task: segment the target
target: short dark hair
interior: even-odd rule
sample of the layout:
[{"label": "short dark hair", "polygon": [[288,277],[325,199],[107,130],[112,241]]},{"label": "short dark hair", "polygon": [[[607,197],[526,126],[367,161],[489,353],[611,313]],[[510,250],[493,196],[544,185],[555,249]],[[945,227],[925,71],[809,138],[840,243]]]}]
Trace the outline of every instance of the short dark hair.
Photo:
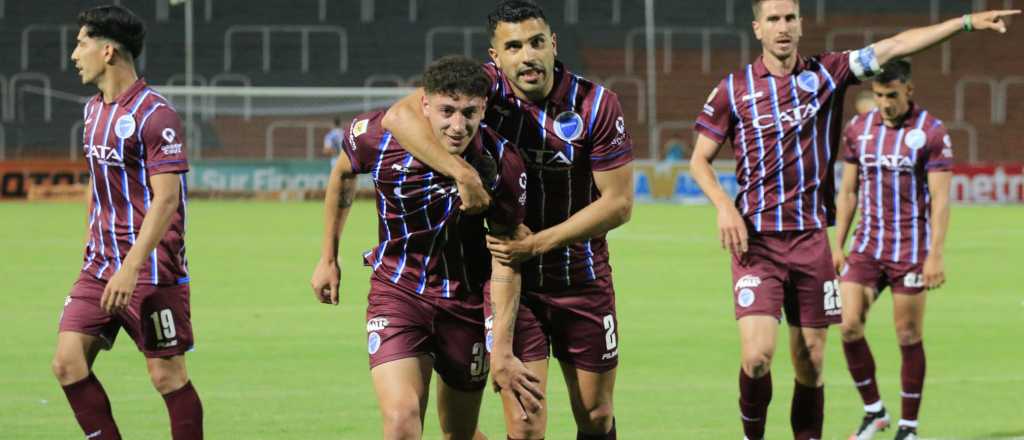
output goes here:
[{"label": "short dark hair", "polygon": [[334,126],[339,127],[342,125],[342,118],[339,114],[339,116],[335,116],[333,119],[333,122]]},{"label": "short dark hair", "polygon": [[432,62],[426,69],[423,75],[423,86],[426,94],[442,94],[450,96],[461,94],[473,97],[487,97],[491,82],[480,62],[467,57],[456,55],[449,55]]},{"label": "short dark hair", "polygon": [[118,5],[107,5],[92,8],[82,11],[78,16],[78,24],[86,28],[86,35],[93,38],[104,38],[112,40],[125,48],[133,59],[137,59],[142,53],[146,30],[144,23],[129,9]]},{"label": "short dark hair", "polygon": [[878,83],[883,84],[898,80],[903,83],[908,83],[911,79],[912,70],[910,62],[902,59],[888,61],[882,67],[882,72],[875,77],[874,81]]},{"label": "short dark hair", "polygon": [[[752,8],[755,20],[759,17],[761,8],[761,3],[768,0],[752,0]],[[791,0],[799,7],[799,0]]]},{"label": "short dark hair", "polygon": [[505,0],[498,4],[494,10],[488,16],[488,26],[492,38],[499,23],[517,23],[532,19],[539,19],[547,23],[547,21],[542,9],[536,4],[530,1],[522,0]]}]

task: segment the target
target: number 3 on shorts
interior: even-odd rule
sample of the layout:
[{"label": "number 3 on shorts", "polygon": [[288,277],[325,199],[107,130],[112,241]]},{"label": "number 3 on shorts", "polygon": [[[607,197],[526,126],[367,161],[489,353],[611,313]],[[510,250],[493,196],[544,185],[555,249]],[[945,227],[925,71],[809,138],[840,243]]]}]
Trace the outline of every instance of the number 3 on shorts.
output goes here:
[{"label": "number 3 on shorts", "polygon": [[154,325],[154,332],[158,341],[172,339],[176,336],[176,332],[172,313],[170,309],[161,309],[163,310],[153,312],[150,316]]},{"label": "number 3 on shorts", "polygon": [[615,329],[616,329],[615,324],[614,316],[610,314],[604,317],[603,321],[605,332],[606,350],[610,351],[615,349],[617,346],[617,339]]}]

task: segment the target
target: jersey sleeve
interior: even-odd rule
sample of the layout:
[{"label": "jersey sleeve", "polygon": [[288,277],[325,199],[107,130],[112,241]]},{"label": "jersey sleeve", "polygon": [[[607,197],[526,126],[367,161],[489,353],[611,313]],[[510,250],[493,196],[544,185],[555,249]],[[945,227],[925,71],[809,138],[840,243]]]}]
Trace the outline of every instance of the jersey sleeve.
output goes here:
[{"label": "jersey sleeve", "polygon": [[491,84],[488,90],[488,101],[491,102],[494,98],[505,95],[507,92],[503,90],[504,86],[503,75],[498,67],[492,62],[483,63],[483,69],[491,82]]},{"label": "jersey sleeve", "polygon": [[593,108],[588,116],[588,133],[590,133],[592,147],[590,157],[592,171],[609,171],[620,167],[632,161],[633,157],[631,136],[625,126],[624,117],[617,95],[610,90],[602,87],[598,90],[590,104]]},{"label": "jersey sleeve", "polygon": [[872,45],[860,49],[842,52],[827,52],[819,56],[819,62],[826,70],[838,87],[845,87],[858,84],[875,76],[882,71]]},{"label": "jersey sleeve", "polygon": [[380,144],[383,129],[380,125],[380,115],[360,115],[353,119],[347,129],[343,131],[341,149],[348,158],[355,174],[363,174],[371,172],[381,158],[381,151]]},{"label": "jersey sleeve", "polygon": [[846,163],[855,164],[859,164],[859,130],[856,128],[858,120],[861,116],[854,116],[844,130],[842,142],[842,158]]},{"label": "jersey sleeve", "polygon": [[499,171],[494,192],[493,203],[487,214],[487,219],[490,229],[504,229],[510,232],[525,220],[526,212],[525,208],[527,179],[525,164],[516,147],[510,143],[504,141],[499,148]]},{"label": "jersey sleeve", "polygon": [[948,171],[952,170],[954,156],[952,142],[947,130],[940,120],[936,120],[933,126],[928,132],[927,140],[925,149],[926,153],[924,166],[926,171],[931,172]]},{"label": "jersey sleeve", "polygon": [[710,93],[704,105],[701,113],[697,117],[694,130],[720,144],[731,138],[734,130],[734,125],[728,87],[724,79]]},{"label": "jersey sleeve", "polygon": [[142,120],[140,133],[145,150],[146,158],[146,170],[149,175],[153,175],[165,173],[183,173],[189,169],[182,133],[181,121],[177,113],[171,108],[165,105],[160,105]]}]

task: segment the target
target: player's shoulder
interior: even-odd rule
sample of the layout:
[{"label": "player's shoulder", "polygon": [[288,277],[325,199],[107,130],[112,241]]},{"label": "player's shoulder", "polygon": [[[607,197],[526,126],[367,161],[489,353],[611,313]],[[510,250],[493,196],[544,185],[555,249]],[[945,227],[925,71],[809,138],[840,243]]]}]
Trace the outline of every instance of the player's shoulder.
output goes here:
[{"label": "player's shoulder", "polygon": [[483,148],[493,155],[499,161],[508,158],[518,158],[518,154],[516,150],[516,146],[510,141],[485,123],[481,122],[479,134]]},{"label": "player's shoulder", "polygon": [[353,117],[348,126],[344,131],[348,139],[349,143],[353,148],[368,147],[376,148],[380,142],[388,133],[382,126],[382,121],[385,111],[383,110],[377,110],[369,112],[363,113]]}]

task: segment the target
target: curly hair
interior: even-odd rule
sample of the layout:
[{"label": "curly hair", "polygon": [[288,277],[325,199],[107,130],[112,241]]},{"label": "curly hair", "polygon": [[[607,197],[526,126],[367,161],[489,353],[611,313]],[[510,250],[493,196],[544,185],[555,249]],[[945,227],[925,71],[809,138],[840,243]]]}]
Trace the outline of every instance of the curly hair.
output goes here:
[{"label": "curly hair", "polygon": [[423,75],[423,84],[426,94],[462,95],[474,97],[486,97],[491,85],[491,81],[484,70],[480,62],[467,57],[455,55],[449,55],[432,62],[426,69]]}]

